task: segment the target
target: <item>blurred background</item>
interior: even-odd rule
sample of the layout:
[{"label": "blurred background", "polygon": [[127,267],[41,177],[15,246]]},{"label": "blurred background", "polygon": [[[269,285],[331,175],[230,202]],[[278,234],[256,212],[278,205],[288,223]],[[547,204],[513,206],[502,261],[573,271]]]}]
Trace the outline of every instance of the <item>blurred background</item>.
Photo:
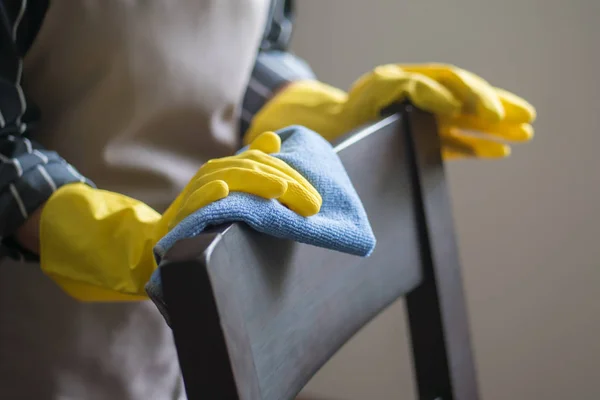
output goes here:
[{"label": "blurred background", "polygon": [[[345,89],[361,74],[382,63],[435,61],[455,64],[483,76],[497,86],[513,91],[532,102],[537,107],[536,138],[529,144],[514,147],[513,155],[505,161],[453,162],[448,169],[482,398],[486,400],[589,400],[600,398],[600,241],[600,84],[600,2],[596,0],[355,0],[304,0],[296,2],[298,17],[292,50],[309,61],[321,80]],[[312,380],[305,392],[329,399],[368,400],[415,399],[403,305],[399,302],[364,329]]]}]

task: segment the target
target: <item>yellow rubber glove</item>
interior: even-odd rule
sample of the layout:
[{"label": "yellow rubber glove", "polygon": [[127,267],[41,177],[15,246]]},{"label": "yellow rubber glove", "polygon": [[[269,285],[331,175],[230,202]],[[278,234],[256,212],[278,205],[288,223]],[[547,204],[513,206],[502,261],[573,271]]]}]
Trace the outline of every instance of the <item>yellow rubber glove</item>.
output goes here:
[{"label": "yellow rubber glove", "polygon": [[[317,81],[304,81],[291,84],[273,99],[256,115],[246,136],[249,141],[264,129],[278,129],[284,126],[298,124],[303,125],[320,133],[329,140],[380,117],[381,111],[392,104],[408,99],[419,108],[437,114],[439,125],[444,159],[469,158],[493,158],[504,157],[510,154],[510,148],[501,141],[524,142],[534,137],[531,123],[535,118],[535,110],[528,102],[509,92],[493,87],[481,78],[467,71],[448,65],[437,64],[415,65],[393,65],[381,66],[364,75],[353,84],[348,94]],[[476,131],[484,135],[475,136],[465,131]]]},{"label": "yellow rubber glove", "polygon": [[319,210],[322,202],[320,195],[309,182],[284,162],[266,153],[279,152],[281,138],[272,132],[267,132],[256,139],[247,150],[238,155],[210,161],[203,165],[163,215],[141,202],[123,195],[92,188],[83,184],[66,185],[53,194],[43,209],[40,228],[40,257],[42,270],[56,282],[63,290],[76,299],[84,301],[127,301],[146,300],[144,286],[157,266],[152,251],[155,243],[184,218],[196,210],[225,197],[232,191],[245,192],[268,199],[276,199],[303,216],[315,215]]}]

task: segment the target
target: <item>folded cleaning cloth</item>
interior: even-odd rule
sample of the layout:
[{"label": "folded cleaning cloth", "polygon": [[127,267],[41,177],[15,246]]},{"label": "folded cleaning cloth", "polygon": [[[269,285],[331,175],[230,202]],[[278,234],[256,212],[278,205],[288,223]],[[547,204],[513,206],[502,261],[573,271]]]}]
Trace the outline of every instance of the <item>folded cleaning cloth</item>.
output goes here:
[{"label": "folded cleaning cloth", "polygon": [[[208,227],[236,221],[244,222],[257,231],[280,238],[287,239],[359,256],[369,256],[374,249],[376,241],[364,208],[339,158],[329,143],[319,135],[305,127],[293,126],[277,132],[282,140],[281,151],[271,155],[284,161],[307,179],[321,195],[323,201],[319,213],[308,218],[300,216],[275,200],[269,200],[239,192],[233,192],[227,197],[203,208],[186,218],[156,244],[154,250],[159,265],[162,258],[177,241],[196,236]],[[160,268],[154,272],[145,290],[168,321],[162,290]],[[247,146],[238,152],[245,151]]]}]

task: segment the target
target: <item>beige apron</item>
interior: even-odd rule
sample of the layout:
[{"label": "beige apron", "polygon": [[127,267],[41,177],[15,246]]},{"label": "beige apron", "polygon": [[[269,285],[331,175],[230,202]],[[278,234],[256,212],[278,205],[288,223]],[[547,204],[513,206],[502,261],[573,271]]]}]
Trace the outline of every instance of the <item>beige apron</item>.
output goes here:
[{"label": "beige apron", "polygon": [[[166,208],[202,163],[208,159],[228,155],[239,147],[238,122],[239,106],[249,78],[268,12],[268,0],[52,0],[43,27],[25,61],[26,90],[42,110],[42,126],[36,138],[49,149],[55,150],[101,188],[130,195],[160,210]],[[154,399],[161,400],[185,398],[170,330],[151,302],[128,304],[79,304],[63,294],[36,266],[7,263],[0,268],[0,399]]]}]

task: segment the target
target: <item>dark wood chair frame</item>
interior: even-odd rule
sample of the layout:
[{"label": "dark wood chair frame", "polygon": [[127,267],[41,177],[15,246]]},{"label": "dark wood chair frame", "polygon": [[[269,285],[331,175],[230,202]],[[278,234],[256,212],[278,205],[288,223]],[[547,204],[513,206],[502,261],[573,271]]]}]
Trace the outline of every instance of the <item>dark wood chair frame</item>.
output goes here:
[{"label": "dark wood chair frame", "polygon": [[422,400],[478,400],[478,392],[462,281],[449,197],[435,118],[405,103],[395,114],[343,137],[335,147],[365,205],[378,240],[374,255],[365,259],[274,238],[258,233],[239,223],[216,227],[194,238],[182,241],[169,252],[162,265],[164,292],[188,399],[286,400],[294,398],[308,381],[337,350],[379,313],[400,297],[405,299],[418,398]]}]

